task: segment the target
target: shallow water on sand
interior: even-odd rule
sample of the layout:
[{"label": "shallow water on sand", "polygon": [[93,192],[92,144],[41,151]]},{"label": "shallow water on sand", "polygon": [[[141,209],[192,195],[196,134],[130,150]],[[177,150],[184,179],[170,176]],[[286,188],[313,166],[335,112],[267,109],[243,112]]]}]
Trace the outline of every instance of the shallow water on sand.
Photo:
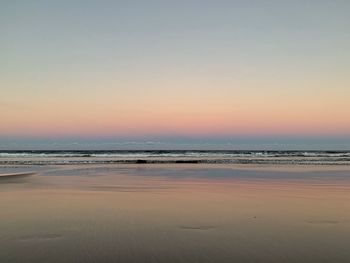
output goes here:
[{"label": "shallow water on sand", "polygon": [[188,164],[121,164],[113,165],[18,166],[0,166],[0,184],[0,262],[350,262],[350,167],[332,166],[275,166]]}]

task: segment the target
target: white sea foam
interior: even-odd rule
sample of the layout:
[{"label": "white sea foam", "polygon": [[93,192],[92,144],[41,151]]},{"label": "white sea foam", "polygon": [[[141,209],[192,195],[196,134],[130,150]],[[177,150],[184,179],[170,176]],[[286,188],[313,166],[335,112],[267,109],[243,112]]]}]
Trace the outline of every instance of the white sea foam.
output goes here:
[{"label": "white sea foam", "polygon": [[0,164],[62,164],[107,163],[174,163],[178,162],[217,163],[237,163],[250,164],[248,163],[263,164],[350,164],[350,151],[0,151]]}]

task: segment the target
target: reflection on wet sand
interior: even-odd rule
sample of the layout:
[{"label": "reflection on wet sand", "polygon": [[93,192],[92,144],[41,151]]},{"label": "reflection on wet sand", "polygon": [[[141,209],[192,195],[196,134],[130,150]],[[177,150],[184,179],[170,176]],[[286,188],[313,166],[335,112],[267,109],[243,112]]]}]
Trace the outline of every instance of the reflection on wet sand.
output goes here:
[{"label": "reflection on wet sand", "polygon": [[3,179],[7,179],[11,178],[15,179],[29,176],[36,174],[32,172],[27,172],[25,173],[18,173],[4,174],[0,174],[0,180]]},{"label": "reflection on wet sand", "polygon": [[[176,165],[146,165],[38,167],[28,167],[37,174],[22,178],[12,178],[20,183],[9,183],[0,179],[0,209],[1,213],[0,230],[0,262],[78,262],[350,262],[350,253],[348,246],[350,239],[350,169],[342,167],[321,169],[286,167],[282,169],[274,167],[253,168],[222,165],[201,165],[180,164]],[[5,173],[12,173],[8,167]]]}]

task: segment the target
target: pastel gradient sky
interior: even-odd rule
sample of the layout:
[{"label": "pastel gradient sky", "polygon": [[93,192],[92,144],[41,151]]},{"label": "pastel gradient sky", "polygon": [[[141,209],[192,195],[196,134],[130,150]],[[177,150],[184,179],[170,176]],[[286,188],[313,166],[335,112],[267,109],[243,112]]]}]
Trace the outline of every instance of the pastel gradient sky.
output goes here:
[{"label": "pastel gradient sky", "polygon": [[[317,138],[317,144],[322,146],[322,140],[336,140],[338,149],[350,145],[350,1],[303,1],[257,1],[82,1],[26,1],[0,1],[0,143],[5,147],[20,148],[24,140],[34,147],[38,138],[68,140],[84,139],[120,141],[173,138],[215,141],[223,139],[241,142],[240,138],[260,138],[272,140],[276,138],[287,145],[292,138],[301,138],[299,144],[303,145],[307,138]],[[176,145],[182,139],[171,139]]]}]

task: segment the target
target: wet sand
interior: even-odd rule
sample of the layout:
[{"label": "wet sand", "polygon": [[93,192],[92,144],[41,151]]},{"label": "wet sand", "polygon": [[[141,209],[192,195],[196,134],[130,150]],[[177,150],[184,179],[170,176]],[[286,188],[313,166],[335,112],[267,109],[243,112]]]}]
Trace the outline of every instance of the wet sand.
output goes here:
[{"label": "wet sand", "polygon": [[217,165],[189,164],[135,165],[85,165],[0,167],[0,181],[0,262],[350,262],[350,167],[334,166],[330,167]]}]

